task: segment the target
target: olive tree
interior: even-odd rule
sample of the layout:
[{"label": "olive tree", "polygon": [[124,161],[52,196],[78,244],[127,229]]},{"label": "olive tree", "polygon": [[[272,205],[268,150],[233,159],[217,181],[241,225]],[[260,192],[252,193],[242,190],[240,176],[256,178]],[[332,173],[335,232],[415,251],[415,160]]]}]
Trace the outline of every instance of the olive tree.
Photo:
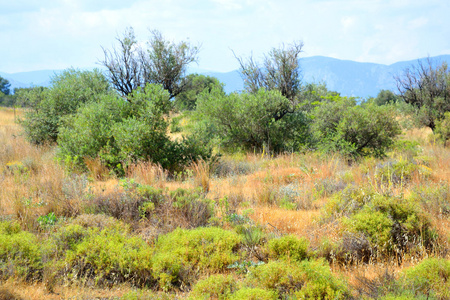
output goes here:
[{"label": "olive tree", "polygon": [[418,64],[405,69],[402,75],[395,77],[398,90],[402,99],[407,103],[413,106],[416,112],[417,120],[420,124],[428,127],[435,131],[437,121],[443,119],[446,112],[450,111],[450,73],[447,64],[444,62],[437,66],[429,57],[426,61],[419,61]]}]

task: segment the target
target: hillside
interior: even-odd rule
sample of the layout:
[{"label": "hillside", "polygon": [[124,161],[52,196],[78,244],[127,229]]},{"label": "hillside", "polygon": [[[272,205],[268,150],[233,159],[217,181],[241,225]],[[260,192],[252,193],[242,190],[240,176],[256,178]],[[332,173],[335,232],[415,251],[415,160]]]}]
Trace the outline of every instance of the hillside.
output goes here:
[{"label": "hillside", "polygon": [[[396,88],[395,82],[393,76],[400,73],[407,67],[417,63],[417,60],[403,61],[388,65],[372,63],[366,63],[320,56],[301,58],[302,77],[304,82],[325,82],[330,90],[334,90],[345,96],[368,97],[377,95],[380,90],[385,89],[391,90],[395,92]],[[9,74],[0,72],[0,76],[9,80],[11,84],[11,89],[18,87],[43,86],[48,86],[53,75],[61,71],[59,70],[43,70],[38,71]],[[216,77],[225,84],[225,89],[227,93],[243,90],[243,82],[238,70],[227,72],[214,72],[192,69],[191,72],[197,72],[202,74]],[[450,62],[450,55],[433,56],[432,59],[438,62],[445,61]]]}]

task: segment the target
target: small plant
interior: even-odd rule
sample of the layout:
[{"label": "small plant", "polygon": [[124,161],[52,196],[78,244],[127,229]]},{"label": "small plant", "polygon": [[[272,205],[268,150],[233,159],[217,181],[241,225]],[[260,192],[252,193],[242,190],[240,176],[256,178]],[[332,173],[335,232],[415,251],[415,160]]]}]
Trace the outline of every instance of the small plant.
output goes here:
[{"label": "small plant", "polygon": [[424,260],[415,267],[405,270],[403,274],[403,284],[405,287],[409,287],[416,291],[416,295],[426,295],[428,297],[439,299],[449,299],[450,297],[450,274],[450,260],[441,258],[429,258]]},{"label": "small plant", "polygon": [[51,212],[46,215],[38,217],[37,221],[41,227],[46,227],[55,225],[57,223],[58,219],[54,213],[52,212]]},{"label": "small plant", "polygon": [[153,276],[158,279],[161,288],[167,290],[177,286],[189,286],[194,279],[200,274],[204,272],[213,272],[223,270],[229,265],[239,260],[240,256],[237,252],[237,247],[241,240],[240,236],[233,232],[214,227],[206,228],[200,227],[192,230],[177,229],[170,233],[159,237],[156,243],[155,252],[152,258],[153,270]]},{"label": "small plant", "polygon": [[278,238],[271,239],[266,246],[270,259],[278,260],[276,259],[284,259],[296,261],[300,261],[306,258],[308,254],[307,250],[309,243],[306,239],[302,238],[300,239],[292,235],[289,235]]},{"label": "small plant", "polygon": [[346,284],[332,274],[327,264],[322,260],[304,260],[300,262],[283,260],[279,261],[272,261],[266,264],[252,268],[247,279],[248,284],[257,287],[277,292],[281,298],[296,297],[299,299],[337,299],[349,297],[349,292]]},{"label": "small plant", "polygon": [[243,287],[235,292],[234,294],[230,295],[229,300],[274,300],[279,299],[278,294],[276,291],[259,288]]},{"label": "small plant", "polygon": [[190,294],[190,299],[228,299],[230,294],[236,289],[236,282],[232,275],[216,274],[218,275],[212,275],[206,278],[207,279],[200,280],[194,285]]}]

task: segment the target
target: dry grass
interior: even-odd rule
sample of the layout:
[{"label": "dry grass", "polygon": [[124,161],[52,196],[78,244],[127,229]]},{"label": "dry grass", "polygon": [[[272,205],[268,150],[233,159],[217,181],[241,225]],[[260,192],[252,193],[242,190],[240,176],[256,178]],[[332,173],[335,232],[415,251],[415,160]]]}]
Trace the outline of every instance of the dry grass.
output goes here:
[{"label": "dry grass", "polygon": [[[140,183],[171,191],[181,188],[186,189],[201,187],[207,198],[216,200],[227,197],[231,212],[241,213],[249,208],[254,212],[249,215],[252,221],[278,234],[291,234],[308,238],[312,250],[319,250],[326,239],[334,244],[342,240],[343,232],[338,222],[321,223],[317,221],[321,213],[321,209],[337,191],[348,185],[354,185],[358,187],[370,186],[380,193],[403,194],[406,200],[415,188],[433,183],[450,184],[450,149],[429,142],[430,131],[426,129],[413,129],[405,132],[403,138],[420,143],[422,164],[431,170],[429,178],[416,173],[407,184],[384,187],[377,184],[373,177],[374,170],[387,161],[371,158],[349,165],[347,160],[338,156],[325,156],[313,153],[284,155],[273,157],[249,153],[245,154],[225,155],[217,167],[212,169],[209,162],[200,161],[192,165],[183,177],[172,179],[160,166],[144,162],[130,165],[126,171],[126,177]],[[53,212],[59,216],[72,217],[83,213],[87,192],[90,199],[110,199],[123,192],[118,179],[110,176],[108,170],[96,159],[86,161],[91,177],[88,182],[85,175],[70,174],[54,159],[55,150],[52,146],[36,147],[31,145],[20,136],[20,128],[14,122],[14,111],[0,108],[0,213],[0,219],[8,218],[20,220],[23,228],[36,231],[38,217]],[[412,256],[403,258],[401,265],[389,261],[347,264],[340,262],[330,263],[334,272],[345,276],[355,291],[355,298],[371,292],[371,286],[384,276],[387,269],[394,279],[399,272],[422,258]],[[43,283],[30,284],[12,280],[1,282],[0,287],[14,292],[24,299],[57,299],[75,297],[120,297],[132,289],[126,285],[116,287],[110,290],[56,286],[54,294],[48,294]],[[167,206],[154,213],[161,214],[159,223],[141,221],[133,228],[150,243],[163,231],[157,226],[190,227],[189,222],[179,213]],[[450,258],[450,220],[430,213],[431,224],[439,234],[438,246],[428,254]],[[289,210],[284,208],[283,203],[287,198],[293,206]],[[402,156],[403,152],[399,151],[393,155]],[[16,117],[23,112],[17,111]]]}]

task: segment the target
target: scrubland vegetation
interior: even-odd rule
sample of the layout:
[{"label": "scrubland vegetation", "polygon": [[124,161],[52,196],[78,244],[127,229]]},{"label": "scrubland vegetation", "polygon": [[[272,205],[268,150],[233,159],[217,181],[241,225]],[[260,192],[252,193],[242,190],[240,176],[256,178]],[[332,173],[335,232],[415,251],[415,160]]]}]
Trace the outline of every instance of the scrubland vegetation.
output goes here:
[{"label": "scrubland vegetation", "polygon": [[[292,46],[274,50],[266,56],[261,69],[253,60],[239,60],[248,90],[230,95],[225,94],[219,82],[211,78],[190,76],[184,84],[172,84],[170,92],[147,72],[147,82],[137,84],[132,90],[116,90],[100,72],[69,70],[54,78],[50,88],[24,91],[21,98],[26,107],[16,111],[5,107],[0,111],[0,299],[412,299],[450,299],[450,150],[444,145],[448,137],[448,113],[436,113],[440,109],[446,110],[446,93],[436,96],[439,105],[429,99],[429,105],[414,106],[402,97],[383,92],[377,98],[364,101],[340,96],[322,84],[301,83],[298,79],[298,57],[302,44]],[[179,54],[186,45],[166,42],[155,32],[154,47],[145,66],[150,69],[161,48]],[[114,68],[111,52],[105,51],[105,63]],[[434,118],[433,127],[422,121],[427,113]],[[128,40],[128,50],[133,49],[133,34],[127,30]],[[196,51],[190,51],[186,61],[191,62]],[[179,74],[172,80],[185,80]]]}]

